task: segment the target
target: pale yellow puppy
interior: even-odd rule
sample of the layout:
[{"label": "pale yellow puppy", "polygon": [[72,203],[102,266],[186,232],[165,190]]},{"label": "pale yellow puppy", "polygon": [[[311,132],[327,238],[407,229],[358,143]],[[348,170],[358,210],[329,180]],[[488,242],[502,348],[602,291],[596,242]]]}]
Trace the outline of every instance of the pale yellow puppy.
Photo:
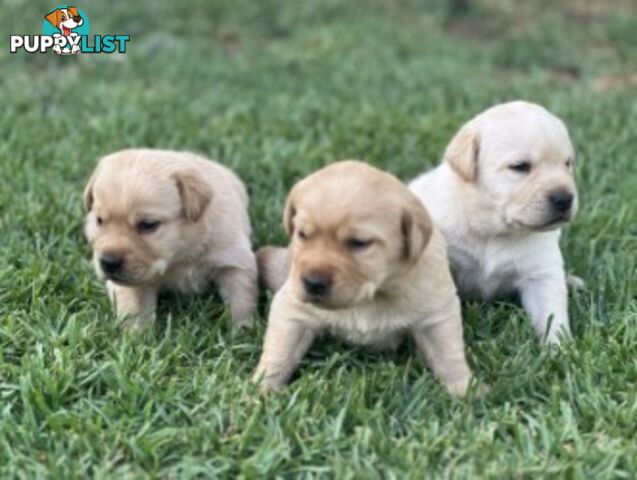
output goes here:
[{"label": "pale yellow puppy", "polygon": [[248,198],[243,184],[233,172],[224,166],[191,153],[143,149],[118,151],[101,159],[86,186],[84,198],[87,211],[85,233],[92,247],[94,267],[99,277],[105,279],[110,297],[119,315],[128,317],[127,327],[137,329],[147,326],[154,318],[158,293],[163,290],[173,290],[185,293],[201,292],[212,283],[216,284],[223,299],[229,303],[234,326],[251,325],[258,294],[256,261],[251,249],[250,236],[251,230],[247,210]]},{"label": "pale yellow puppy", "polygon": [[560,228],[574,218],[578,207],[577,191],[573,174],[575,154],[566,126],[561,120],[541,106],[523,101],[516,101],[495,106],[481,113],[462,126],[446,149],[443,162],[436,168],[415,179],[409,187],[425,204],[446,238],[452,271],[461,297],[491,299],[518,293],[539,339],[557,345],[561,337],[570,335],[566,279],[559,243]]},{"label": "pale yellow puppy", "polygon": [[446,246],[442,236],[432,224],[428,213],[415,196],[395,177],[358,161],[343,161],[325,167],[296,184],[289,195],[284,214],[285,227],[291,238],[290,250],[269,248],[261,251],[259,258],[267,284],[275,290],[281,286],[272,301],[262,355],[254,377],[265,391],[280,388],[285,385],[317,335],[327,332],[359,344],[394,347],[407,335],[413,338],[421,355],[433,372],[453,395],[463,395],[469,386],[471,372],[465,357],[460,305],[447,263]]}]

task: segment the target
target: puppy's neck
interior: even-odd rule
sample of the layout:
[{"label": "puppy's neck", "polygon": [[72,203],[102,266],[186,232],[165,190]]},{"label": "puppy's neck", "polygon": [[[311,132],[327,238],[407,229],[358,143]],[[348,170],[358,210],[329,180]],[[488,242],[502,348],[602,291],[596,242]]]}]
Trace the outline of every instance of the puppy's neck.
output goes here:
[{"label": "puppy's neck", "polygon": [[418,284],[418,275],[420,267],[421,259],[415,261],[405,262],[402,268],[399,269],[385,280],[381,286],[376,292],[375,297],[386,300],[399,298],[405,296],[405,284]]}]

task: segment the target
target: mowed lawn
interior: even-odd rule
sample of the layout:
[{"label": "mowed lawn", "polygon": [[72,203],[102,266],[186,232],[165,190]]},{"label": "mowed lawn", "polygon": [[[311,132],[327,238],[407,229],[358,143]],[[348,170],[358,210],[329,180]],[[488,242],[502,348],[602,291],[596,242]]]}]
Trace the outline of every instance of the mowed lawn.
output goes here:
[{"label": "mowed lawn", "polygon": [[[637,7],[633,1],[551,2],[476,1],[468,15],[450,16],[444,1],[191,1],[85,2],[78,4],[89,16],[93,34],[130,34],[127,54],[72,56],[8,54],[9,34],[39,34],[43,17],[56,2],[4,1],[0,61],[0,477],[109,478],[319,477],[330,478],[636,478],[637,464]],[[576,221],[563,232],[562,243],[568,271],[585,279],[587,287],[569,294],[574,339],[557,352],[541,348],[516,301],[463,303],[469,357],[478,377],[493,387],[485,399],[452,400],[418,361],[411,345],[393,353],[372,351],[325,338],[314,346],[292,384],[283,393],[262,398],[248,379],[258,359],[270,296],[263,293],[257,328],[232,337],[228,315],[215,292],[190,299],[171,295],[161,300],[158,325],[150,334],[130,339],[119,331],[101,283],[95,277],[83,232],[82,189],[98,157],[111,151],[133,146],[194,150],[233,167],[249,186],[255,246],[285,242],[280,216],[286,192],[297,179],[334,160],[356,156],[407,179],[436,164],[447,142],[461,123],[493,103],[520,98],[542,103],[567,122],[576,147],[581,209]]]}]

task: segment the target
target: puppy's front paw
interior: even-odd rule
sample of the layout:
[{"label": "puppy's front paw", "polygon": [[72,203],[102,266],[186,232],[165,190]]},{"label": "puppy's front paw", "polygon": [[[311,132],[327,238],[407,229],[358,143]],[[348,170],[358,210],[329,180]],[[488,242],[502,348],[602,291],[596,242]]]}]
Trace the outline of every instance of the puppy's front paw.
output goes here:
[{"label": "puppy's front paw", "polygon": [[61,55],[62,52],[61,47],[60,45],[54,45],[52,49],[53,52],[59,55]]},{"label": "puppy's front paw", "polygon": [[73,45],[71,49],[71,54],[76,54],[80,52],[80,48],[79,45]]},{"label": "puppy's front paw", "polygon": [[278,392],[282,390],[282,386],[281,386],[268,382],[265,381],[260,383],[259,388],[259,392],[264,395],[271,394]]},{"label": "puppy's front paw", "polygon": [[126,316],[123,320],[121,326],[124,331],[132,333],[139,333],[147,331],[154,325],[155,317],[155,313],[146,313],[148,314],[130,315]]},{"label": "puppy's front paw", "polygon": [[469,389],[469,386],[471,382],[471,377],[467,377],[467,378],[451,382],[444,383],[448,392],[454,397],[464,397]]},{"label": "puppy's front paw", "polygon": [[471,398],[482,398],[486,396],[491,389],[489,385],[478,381],[470,377],[468,379],[450,383],[451,384],[444,384],[448,391],[453,397],[460,398],[468,396]]},{"label": "puppy's front paw", "polygon": [[282,390],[285,384],[279,380],[277,375],[269,374],[266,370],[261,367],[258,367],[252,376],[251,381],[258,385],[260,393],[264,394],[273,393]]},{"label": "puppy's front paw", "polygon": [[550,347],[559,348],[563,342],[571,338],[571,333],[569,327],[564,325],[559,327],[552,327],[543,339],[543,344]]},{"label": "puppy's front paw", "polygon": [[247,315],[237,318],[233,318],[232,323],[232,329],[234,333],[243,329],[248,329],[254,327],[255,321],[253,315]]},{"label": "puppy's front paw", "polygon": [[585,288],[586,284],[584,280],[580,277],[573,275],[567,275],[566,278],[566,282],[568,286],[576,290],[582,289]]},{"label": "puppy's front paw", "polygon": [[472,394],[473,397],[481,399],[485,397],[491,390],[491,386],[485,383],[477,381],[472,382],[468,391]]}]

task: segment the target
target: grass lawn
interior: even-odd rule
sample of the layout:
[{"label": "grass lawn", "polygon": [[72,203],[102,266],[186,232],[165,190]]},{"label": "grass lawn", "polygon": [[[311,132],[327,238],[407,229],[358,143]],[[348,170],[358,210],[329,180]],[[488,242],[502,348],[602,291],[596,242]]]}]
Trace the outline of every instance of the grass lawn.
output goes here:
[{"label": "grass lawn", "polygon": [[[111,478],[230,477],[451,478],[635,478],[637,471],[637,7],[633,1],[551,2],[476,1],[470,13],[451,19],[443,1],[195,1],[79,2],[91,19],[92,34],[131,34],[126,55],[9,54],[9,34],[40,34],[41,20],[55,2],[15,0],[3,2],[7,14],[0,24],[0,82],[3,100],[0,110],[0,477]],[[249,186],[255,246],[285,242],[280,215],[286,193],[295,180],[336,159],[358,156],[407,180],[435,163],[460,123],[494,103],[518,98],[540,102],[567,121],[576,147],[581,209],[577,220],[564,231],[562,245],[569,271],[586,279],[586,289],[570,293],[570,311],[575,339],[557,353],[539,347],[522,310],[513,302],[463,304],[469,357],[479,378],[493,385],[486,399],[451,400],[407,346],[398,352],[375,352],[329,340],[319,342],[303,362],[299,377],[281,394],[262,398],[247,379],[259,356],[269,298],[264,293],[257,329],[231,337],[228,314],[214,293],[193,298],[170,296],[161,301],[157,329],[142,338],[124,337],[117,329],[103,287],[90,268],[90,250],[83,236],[81,190],[99,156],[130,145],[195,150],[232,166]]]}]

